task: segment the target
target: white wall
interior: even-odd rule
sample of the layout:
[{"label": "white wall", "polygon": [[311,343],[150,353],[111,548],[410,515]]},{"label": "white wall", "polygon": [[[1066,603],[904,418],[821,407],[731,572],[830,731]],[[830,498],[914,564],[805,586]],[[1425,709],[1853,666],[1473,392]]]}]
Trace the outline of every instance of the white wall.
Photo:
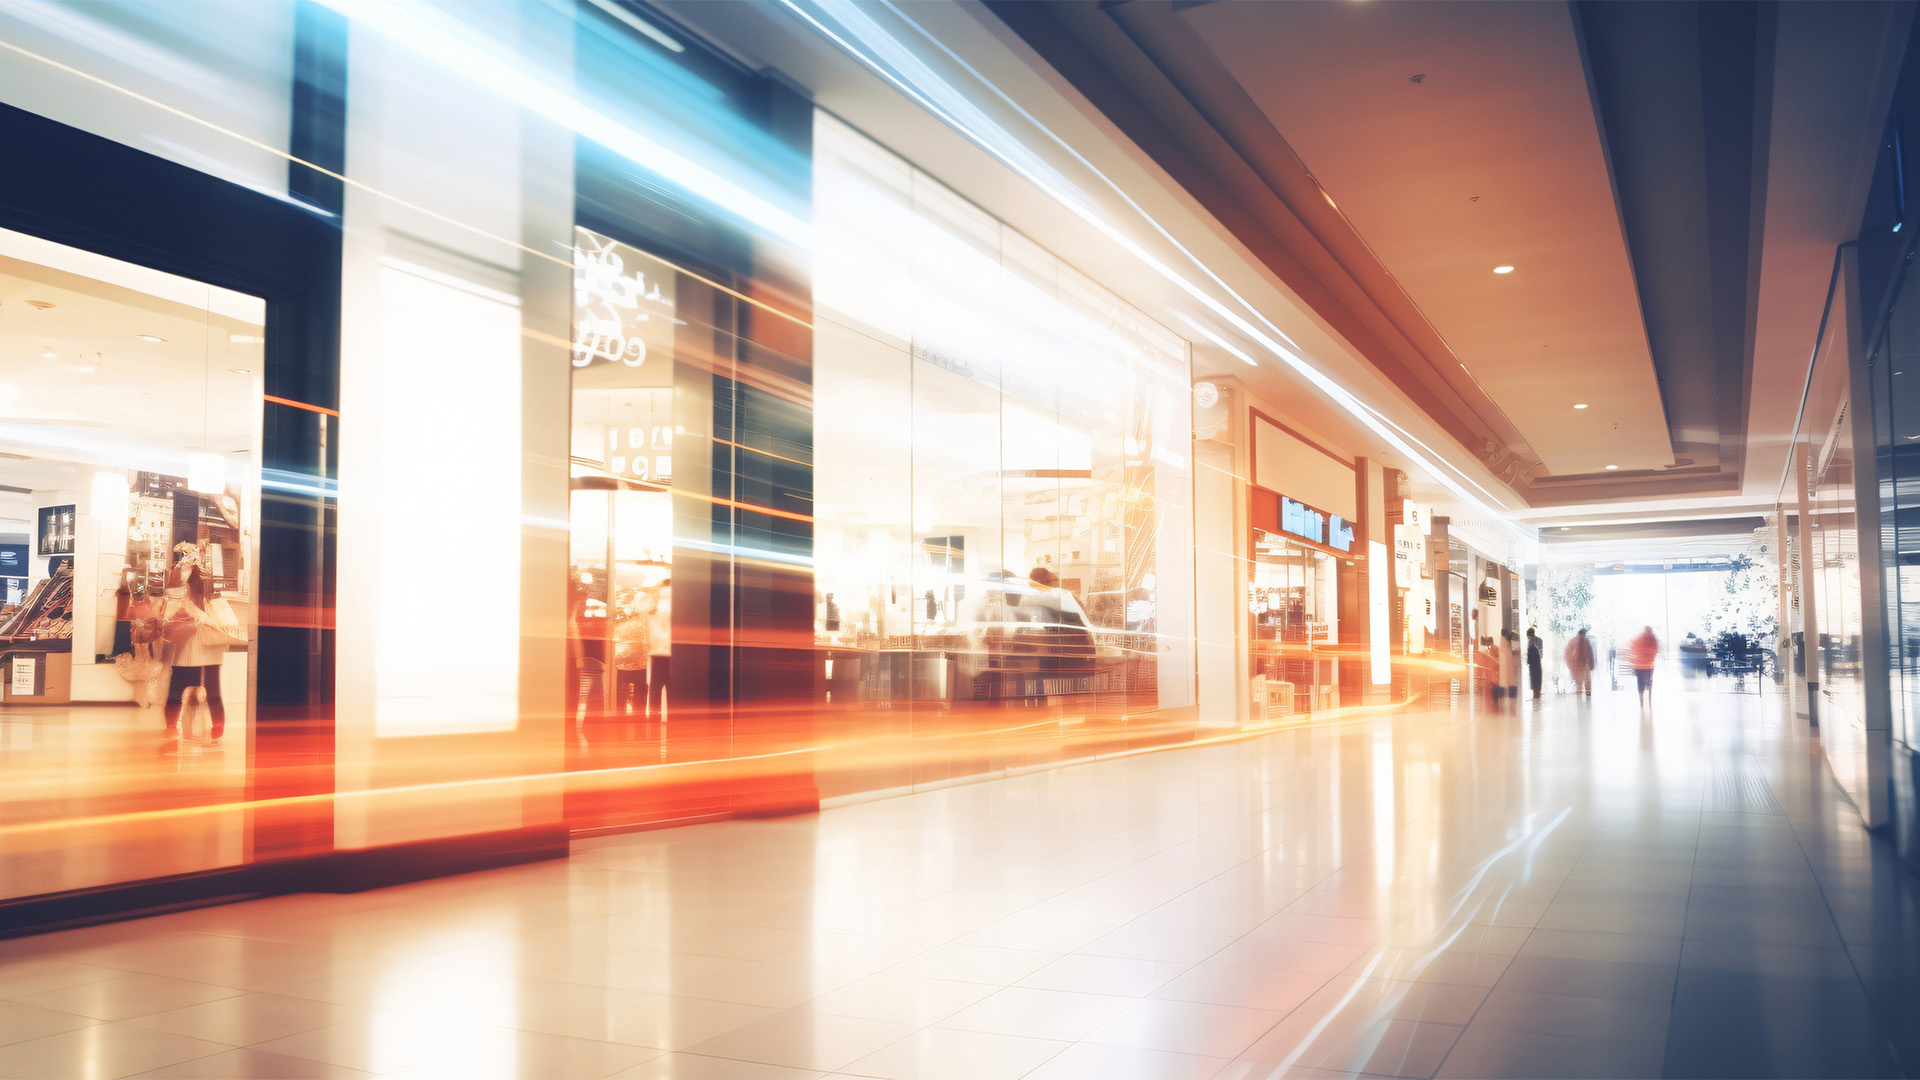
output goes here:
[{"label": "white wall", "polygon": [[1341,515],[1349,521],[1360,520],[1354,469],[1350,459],[1344,463],[1260,417],[1252,419],[1254,461],[1251,482],[1326,512]]},{"label": "white wall", "polygon": [[[338,614],[338,653],[335,841],[342,848],[558,821],[557,784],[482,783],[435,792],[430,813],[404,795],[354,798],[355,790],[559,771],[564,648],[572,218],[572,137],[391,40],[354,26],[349,47],[348,187],[343,257]],[[550,59],[571,40],[567,13],[536,5],[506,5],[474,16],[489,31],[537,47]]]},{"label": "white wall", "polygon": [[1243,477],[1244,400],[1234,388],[1222,387],[1220,405],[1231,418],[1218,436],[1194,443],[1196,672],[1200,723],[1206,726],[1234,726],[1247,719],[1249,703],[1249,663],[1246,644],[1247,532],[1247,487]]}]

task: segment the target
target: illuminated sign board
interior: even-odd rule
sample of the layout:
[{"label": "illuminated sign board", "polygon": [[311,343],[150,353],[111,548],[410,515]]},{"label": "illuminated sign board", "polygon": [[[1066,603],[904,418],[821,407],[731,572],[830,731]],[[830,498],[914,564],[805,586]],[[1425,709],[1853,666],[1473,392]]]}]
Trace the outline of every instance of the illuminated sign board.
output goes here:
[{"label": "illuminated sign board", "polygon": [[[583,229],[576,229],[574,260],[574,316],[572,366],[585,367],[597,361],[614,362],[637,368],[645,363],[649,350],[648,336],[670,340],[675,297],[663,293],[658,269],[650,283],[644,270],[628,267],[628,255],[638,264],[645,256],[616,242]],[[664,329],[644,325],[658,321],[669,325]]]},{"label": "illuminated sign board", "polygon": [[1280,530],[1295,537],[1349,554],[1353,541],[1352,524],[1338,515],[1331,515],[1283,496],[1280,499]]}]

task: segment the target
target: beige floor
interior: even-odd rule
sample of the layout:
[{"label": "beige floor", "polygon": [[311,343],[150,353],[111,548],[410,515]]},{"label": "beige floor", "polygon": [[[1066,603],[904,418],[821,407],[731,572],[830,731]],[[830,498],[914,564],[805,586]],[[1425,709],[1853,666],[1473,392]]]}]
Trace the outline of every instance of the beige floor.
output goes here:
[{"label": "beige floor", "polygon": [[1302,729],[1239,744],[1172,750],[774,820],[730,822],[580,842],[572,859],[351,896],[295,896],[0,943],[0,1076],[244,1076],[997,1077],[1843,1075],[1893,1074],[1894,1017],[1920,1015],[1920,916],[1912,877],[1883,858],[1824,776],[1808,737],[1770,697],[1666,694],[1649,718],[1624,693],[1483,718],[1442,711]]},{"label": "beige floor", "polygon": [[245,664],[229,664],[222,684],[228,719],[223,738],[214,744],[204,726],[181,737],[167,733],[161,708],[126,704],[0,705],[0,899],[94,887],[132,879],[190,872],[237,864],[247,859],[245,813],[208,814],[194,830],[167,829],[135,818],[93,828],[70,824],[97,816],[122,817],[140,811],[179,806],[214,806],[237,803],[247,792],[248,735]]}]

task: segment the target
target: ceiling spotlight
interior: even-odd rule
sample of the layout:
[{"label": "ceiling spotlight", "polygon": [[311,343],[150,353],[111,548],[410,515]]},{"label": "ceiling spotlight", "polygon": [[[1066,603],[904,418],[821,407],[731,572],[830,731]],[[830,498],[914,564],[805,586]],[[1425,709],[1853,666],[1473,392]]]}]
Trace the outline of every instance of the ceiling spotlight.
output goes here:
[{"label": "ceiling spotlight", "polygon": [[1494,268],[1493,272],[1497,274],[1509,274],[1513,272],[1516,267],[1509,265],[1502,265]]},{"label": "ceiling spotlight", "polygon": [[1577,403],[1572,406],[1576,410],[1586,410],[1589,406],[1585,403]]},{"label": "ceiling spotlight", "polygon": [[1606,470],[1611,471],[1616,470],[1620,467],[1616,464],[1610,464],[1605,466]]},{"label": "ceiling spotlight", "polygon": [[166,339],[155,335],[147,334],[134,334],[136,339],[152,343],[165,343]]}]

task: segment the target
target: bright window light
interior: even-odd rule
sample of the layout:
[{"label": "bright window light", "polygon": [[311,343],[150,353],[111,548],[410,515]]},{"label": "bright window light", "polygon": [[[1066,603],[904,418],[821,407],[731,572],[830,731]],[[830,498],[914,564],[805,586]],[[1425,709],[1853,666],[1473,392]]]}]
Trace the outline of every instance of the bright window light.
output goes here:
[{"label": "bright window light", "polygon": [[220,455],[205,452],[190,454],[188,458],[188,488],[196,493],[214,495],[224,493],[226,485],[226,462]]}]

